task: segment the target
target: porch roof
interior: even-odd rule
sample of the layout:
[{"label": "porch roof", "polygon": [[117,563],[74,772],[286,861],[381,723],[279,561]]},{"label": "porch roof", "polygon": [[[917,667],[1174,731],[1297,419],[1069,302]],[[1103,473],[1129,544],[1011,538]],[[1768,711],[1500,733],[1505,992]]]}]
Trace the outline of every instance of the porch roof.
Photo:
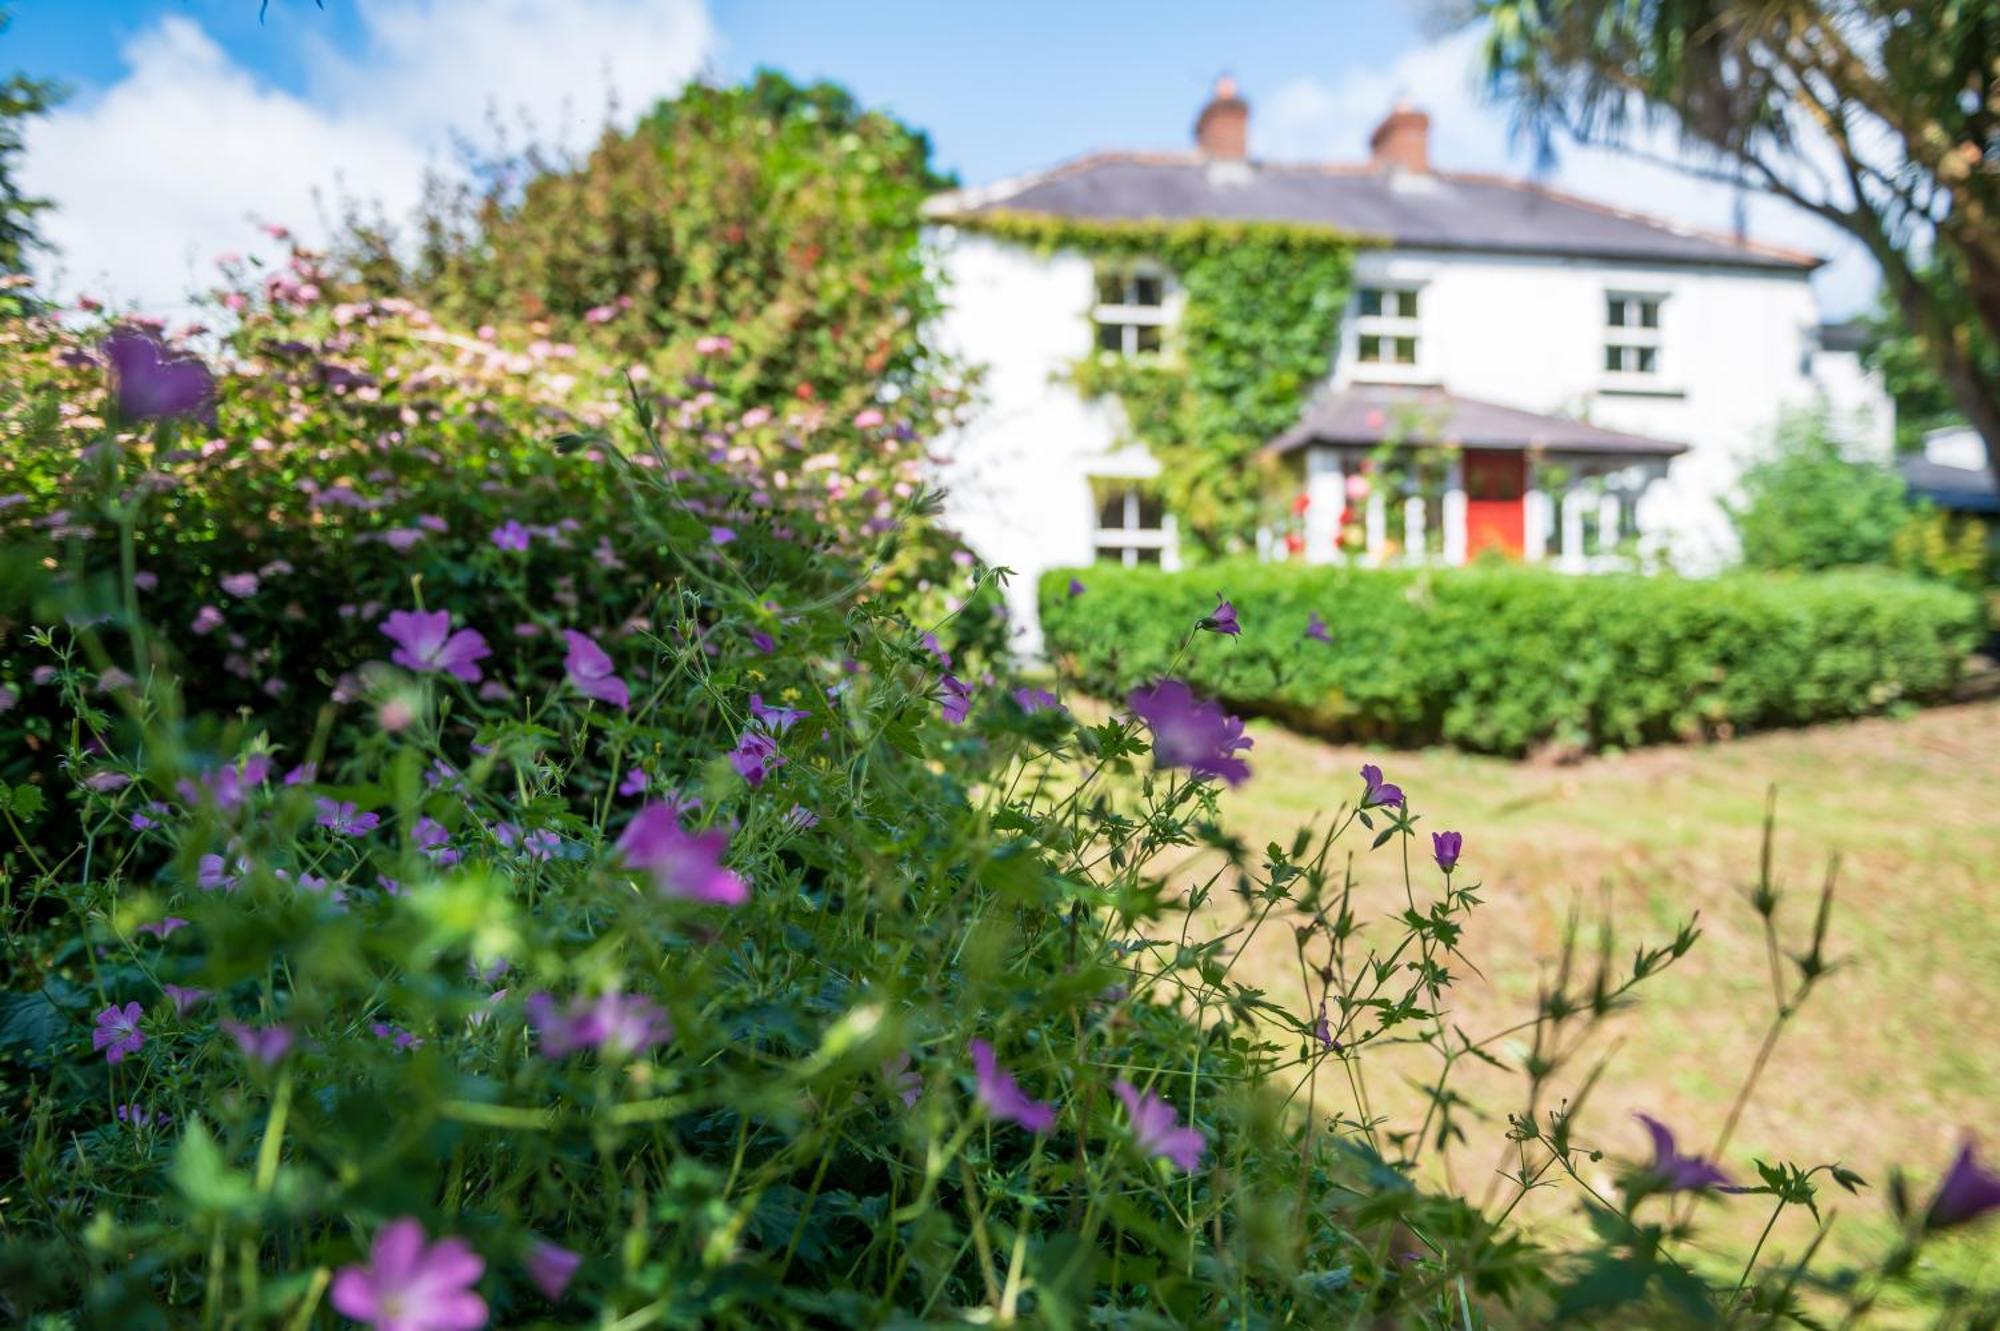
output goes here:
[{"label": "porch roof", "polygon": [[1583,421],[1540,414],[1451,394],[1438,387],[1371,384],[1323,394],[1308,405],[1299,422],[1264,446],[1267,453],[1285,454],[1313,444],[1373,447],[1396,438],[1413,445],[1452,445],[1468,448],[1663,457],[1685,453],[1687,445],[1614,430]]}]

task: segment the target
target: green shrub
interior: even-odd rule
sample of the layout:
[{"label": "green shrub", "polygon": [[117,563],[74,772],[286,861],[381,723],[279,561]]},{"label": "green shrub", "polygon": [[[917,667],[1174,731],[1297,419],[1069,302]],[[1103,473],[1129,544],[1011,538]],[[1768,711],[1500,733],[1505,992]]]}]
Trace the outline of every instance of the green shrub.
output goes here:
[{"label": "green shrub", "polygon": [[[1094,692],[1113,697],[1169,671],[1186,626],[1227,592],[1246,626],[1240,639],[1188,666],[1190,681],[1240,708],[1262,711],[1324,735],[1412,744],[1443,742],[1478,751],[1517,755],[1547,743],[1594,748],[1710,736],[1856,716],[1948,695],[1979,630],[1980,608],[1960,591],[1871,571],[1805,575],[1734,575],[1707,581],[1622,575],[1580,577],[1514,566],[1415,571],[1233,563],[1185,575],[1101,567],[1050,572],[1040,585],[1042,616],[1051,654]],[[1330,624],[1330,643],[1303,637],[1312,612]],[[1087,586],[1082,596],[1067,593],[1073,575]]]},{"label": "green shrub", "polygon": [[1912,516],[1906,486],[1899,474],[1884,462],[1853,456],[1829,430],[1823,414],[1806,413],[1787,416],[1778,426],[1771,449],[1744,469],[1740,481],[1741,496],[1727,507],[1740,543],[1743,562],[1751,568],[1810,571],[1857,565],[1885,566],[1891,563],[1896,537]]}]

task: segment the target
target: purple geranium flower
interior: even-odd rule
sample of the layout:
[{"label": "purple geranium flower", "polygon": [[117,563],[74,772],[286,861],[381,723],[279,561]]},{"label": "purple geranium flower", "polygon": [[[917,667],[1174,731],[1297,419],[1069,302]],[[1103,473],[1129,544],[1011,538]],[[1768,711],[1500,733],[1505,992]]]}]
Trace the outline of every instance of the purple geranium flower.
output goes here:
[{"label": "purple geranium flower", "polygon": [[421,1047],[423,1040],[404,1029],[392,1023],[378,1022],[371,1023],[371,1031],[377,1038],[390,1042],[397,1051],[406,1051]]},{"label": "purple geranium flower", "polygon": [[736,531],[725,525],[716,525],[709,528],[709,538],[712,544],[718,546],[724,546],[737,539]]},{"label": "purple geranium flower", "polygon": [[596,1049],[611,1059],[623,1059],[668,1040],[673,1030],[663,1010],[649,998],[615,993],[572,999],[566,1008],[558,1008],[552,996],[540,992],[526,1000],[528,1019],[537,1033],[540,1052],[546,1057],[560,1058],[583,1049]]},{"label": "purple geranium flower", "polygon": [[207,1000],[210,995],[209,991],[196,987],[185,987],[165,982],[161,987],[163,992],[173,1004],[177,1015],[184,1016],[194,1008]]},{"label": "purple geranium flower", "polygon": [[1453,871],[1460,857],[1463,839],[1462,834],[1454,831],[1432,833],[1435,860],[1441,870],[1447,874]]},{"label": "purple geranium flower", "polygon": [[583,1260],[580,1254],[535,1236],[530,1243],[523,1262],[530,1279],[550,1302],[559,1302]]},{"label": "purple geranium flower", "polygon": [[1061,710],[1062,705],[1055,694],[1037,687],[1025,686],[1015,690],[1012,696],[1022,711],[1030,715],[1049,710]]},{"label": "purple geranium flower", "polygon": [[190,623],[190,630],[198,636],[204,636],[223,626],[227,622],[221,611],[214,605],[202,605]]},{"label": "purple geranium flower", "polygon": [[949,669],[952,664],[952,656],[942,648],[934,633],[925,632],[920,635],[919,643],[942,667]]},{"label": "purple geranium flower", "polygon": [[673,898],[734,906],[748,900],[749,888],[738,875],[722,866],[721,860],[728,847],[728,834],[719,828],[690,833],[681,827],[676,807],[669,803],[652,803],[641,809],[622,834],[615,848],[629,867],[649,871],[660,893]]},{"label": "purple geranium flower", "polygon": [[529,549],[531,538],[530,530],[517,520],[510,519],[490,533],[490,540],[500,550],[519,552]]},{"label": "purple geranium flower", "polygon": [[882,1064],[881,1071],[884,1078],[907,1109],[914,1107],[920,1097],[923,1085],[922,1077],[912,1068],[912,1059],[908,1051],[902,1051]]},{"label": "purple geranium flower", "polygon": [[1175,1109],[1160,1097],[1150,1092],[1140,1092],[1127,1081],[1119,1079],[1113,1088],[1127,1109],[1134,1138],[1141,1149],[1149,1155],[1165,1157],[1182,1169],[1191,1171],[1199,1165],[1206,1149],[1205,1137],[1197,1128],[1181,1126]]},{"label": "purple geranium flower", "polygon": [[1068,581],[1067,594],[1071,599],[1080,596],[1086,591],[1085,585],[1079,580],[1073,577]]},{"label": "purple geranium flower", "polygon": [[614,673],[614,665],[608,654],[589,636],[573,630],[564,630],[564,636],[569,648],[564,662],[567,678],[584,696],[623,709],[629,705],[630,696],[627,684]]},{"label": "purple geranium flower", "polygon": [[488,1323],[488,1307],[474,1289],[484,1270],[483,1260],[460,1238],[447,1236],[430,1245],[419,1220],[404,1216],[385,1225],[375,1236],[368,1263],[340,1268],[331,1285],[330,1300],[335,1310],[378,1331],[477,1331]]},{"label": "purple geranium flower", "polygon": [[978,1100],[993,1117],[1013,1122],[1033,1132],[1044,1133],[1052,1130],[1057,1115],[1053,1105],[1033,1100],[1024,1093],[1013,1076],[998,1066],[993,1047],[984,1039],[973,1039],[968,1048],[975,1067]]},{"label": "purple geranium flower", "polygon": [[938,703],[943,719],[953,725],[963,724],[969,714],[973,695],[969,685],[948,673],[940,678],[941,696]]},{"label": "purple geranium flower", "polygon": [[1218,606],[1208,615],[1199,621],[1196,628],[1226,636],[1239,636],[1241,631],[1234,605],[1218,593]]},{"label": "purple geranium flower", "polygon": [[1331,640],[1327,623],[1316,611],[1309,611],[1308,624],[1304,634],[1306,638],[1330,644]]},{"label": "purple geranium flower", "polygon": [[620,780],[617,791],[620,796],[628,797],[641,794],[647,789],[649,782],[648,774],[641,768],[635,767],[628,770]]},{"label": "purple geranium flower", "polygon": [[1163,768],[1188,767],[1196,776],[1220,778],[1233,786],[1242,783],[1250,775],[1247,763],[1235,754],[1251,747],[1254,741],[1242,735],[1242,720],[1227,715],[1218,704],[1197,698],[1183,681],[1164,679],[1148,688],[1136,690],[1128,697],[1128,704],[1150,729],[1156,766]]},{"label": "purple geranium flower", "polygon": [[1651,1137],[1654,1154],[1643,1175],[1650,1190],[1665,1192],[1696,1191],[1719,1186],[1730,1186],[1731,1180],[1715,1164],[1703,1158],[1680,1153],[1673,1133],[1661,1122],[1645,1114],[1638,1114]]},{"label": "purple geranium flower", "polygon": [[322,797],[316,800],[316,824],[342,836],[362,835],[372,831],[380,825],[380,816],[372,812],[359,812],[354,802],[338,801]]},{"label": "purple geranium flower", "polygon": [[93,1050],[104,1050],[107,1063],[116,1064],[145,1045],[146,1037],[140,1026],[143,1009],[137,1001],[129,1002],[121,1009],[115,1005],[108,1006],[97,1015],[92,1038]]},{"label": "purple geranium flower", "polygon": [[1403,806],[1405,802],[1404,795],[1399,786],[1385,782],[1380,767],[1369,763],[1360,769],[1360,774],[1366,785],[1360,806],[1364,809],[1380,806]]},{"label": "purple geranium flower", "polygon": [[223,576],[218,583],[226,593],[239,598],[247,598],[255,595],[259,589],[260,581],[256,573],[250,572],[241,572]]},{"label": "purple geranium flower", "polygon": [[450,832],[438,821],[428,816],[420,816],[410,828],[411,842],[436,865],[446,866],[456,863],[462,858],[457,851],[449,847]]},{"label": "purple geranium flower", "polygon": [[749,709],[754,719],[769,733],[774,735],[783,734],[799,721],[810,715],[810,711],[780,706],[774,707],[765,705],[760,694],[753,693],[750,698]]},{"label": "purple geranium flower", "polygon": [[100,348],[113,370],[115,399],[118,415],[129,422],[197,415],[209,405],[214,387],[210,373],[198,360],[174,353],[156,336],[140,329],[120,328],[105,339]]},{"label": "purple geranium flower", "polygon": [[[239,874],[233,871],[222,855],[210,853],[199,857],[197,868],[197,885],[203,890],[220,890],[234,892],[239,884]],[[235,866],[239,871],[247,866],[240,858]]]},{"label": "purple geranium flower", "polygon": [[138,926],[138,931],[164,939],[179,929],[188,926],[190,921],[180,917],[168,916],[159,921]]},{"label": "purple geranium flower", "polygon": [[290,1029],[282,1025],[259,1027],[231,1020],[224,1020],[217,1024],[235,1040],[243,1054],[268,1065],[276,1063],[289,1051],[294,1038]]},{"label": "purple geranium flower", "polygon": [[1925,1217],[1925,1227],[1931,1230],[1942,1230],[1968,1223],[2000,1208],[2000,1173],[1984,1167],[1974,1158],[1972,1141],[1967,1140],[1944,1177]]},{"label": "purple geranium flower", "polygon": [[468,683],[478,683],[482,673],[476,662],[492,653],[482,635],[469,628],[451,632],[449,611],[392,611],[381,624],[381,631],[398,645],[391,658],[397,664],[414,671],[424,672],[445,671]]},{"label": "purple geranium flower", "polygon": [[760,786],[770,772],[785,764],[787,760],[778,752],[776,743],[768,734],[753,728],[742,731],[737,747],[727,756],[731,765],[752,788]]}]

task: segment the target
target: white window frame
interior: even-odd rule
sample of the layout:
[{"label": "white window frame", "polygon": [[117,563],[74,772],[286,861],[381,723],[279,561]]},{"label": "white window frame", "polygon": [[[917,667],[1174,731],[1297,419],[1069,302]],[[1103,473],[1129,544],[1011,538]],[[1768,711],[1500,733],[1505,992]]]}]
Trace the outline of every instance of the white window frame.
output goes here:
[{"label": "white window frame", "polygon": [[[1423,284],[1405,281],[1372,281],[1356,285],[1354,301],[1354,363],[1358,374],[1406,376],[1419,372],[1423,362],[1423,345],[1421,316]],[[1363,353],[1363,339],[1371,337],[1385,339],[1408,339],[1411,344],[1411,359],[1407,361],[1392,359],[1366,359]],[[1371,292],[1380,294],[1385,309],[1392,297],[1398,312],[1369,315],[1363,312],[1364,297]],[[1408,298],[1412,312],[1407,315],[1401,312],[1404,297]]]},{"label": "white window frame", "polygon": [[[1095,355],[1154,361],[1164,355],[1168,331],[1173,321],[1171,309],[1174,293],[1171,275],[1158,264],[1143,261],[1113,268],[1100,267],[1093,272],[1092,347]],[[1124,299],[1117,302],[1102,302],[1098,289],[1109,271],[1119,277]],[[1154,305],[1136,303],[1136,284],[1142,276],[1158,282],[1159,302]],[[1150,350],[1139,347],[1140,330],[1143,326],[1158,329],[1159,347]],[[1115,351],[1102,345],[1101,332],[1106,327],[1120,328],[1120,347]]]},{"label": "white window frame", "polygon": [[[1661,332],[1667,298],[1664,292],[1611,289],[1605,293],[1605,338],[1606,364],[1602,373],[1610,380],[1656,384],[1664,382],[1663,347]],[[1643,323],[1644,306],[1653,306],[1654,320],[1650,327]],[[1613,307],[1618,307],[1623,317],[1637,322],[1613,323]],[[1652,368],[1640,367],[1646,352],[1652,352]],[[1618,363],[1614,367],[1608,362],[1615,357]]]},{"label": "white window frame", "polygon": [[[1116,551],[1116,562],[1127,568],[1139,566],[1141,550],[1158,550],[1160,568],[1170,571],[1179,568],[1177,521],[1162,505],[1161,524],[1157,529],[1141,526],[1141,516],[1143,482],[1128,477],[1099,477],[1092,480],[1092,562],[1109,562],[1102,551]],[[1122,500],[1120,511],[1121,525],[1108,527],[1103,524],[1103,506],[1115,495]]]}]

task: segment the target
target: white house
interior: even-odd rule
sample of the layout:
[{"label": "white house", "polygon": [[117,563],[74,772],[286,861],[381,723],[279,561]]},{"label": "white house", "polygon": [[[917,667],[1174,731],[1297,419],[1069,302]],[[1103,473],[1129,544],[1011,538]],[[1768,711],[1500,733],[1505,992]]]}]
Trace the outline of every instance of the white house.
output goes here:
[{"label": "white house", "polygon": [[[1068,384],[1072,367],[1084,356],[1171,356],[1181,298],[1172,273],[1154,266],[1106,272],[1081,251],[1044,254],[980,231],[978,215],[993,212],[1108,220],[1228,219],[1323,224],[1375,240],[1356,255],[1353,295],[1322,390],[1267,449],[1291,469],[1298,492],[1296,528],[1259,543],[1274,558],[1463,562],[1487,549],[1576,569],[1659,558],[1698,572],[1728,560],[1734,542],[1718,501],[1786,407],[1822,404],[1852,438],[1887,453],[1893,409],[1843,331],[1826,337],[1809,282],[1814,256],[1684,226],[1511,179],[1434,168],[1424,112],[1398,106],[1372,134],[1369,161],[1351,165],[1270,163],[1247,156],[1248,107],[1225,79],[1197,120],[1195,150],[1184,154],[1095,153],[1042,172],[934,199],[932,236],[949,285],[941,345],[987,368],[981,410],[943,447],[949,516],[983,557],[1018,571],[1012,602],[1034,651],[1034,580],[1046,568],[1103,560],[1176,565],[1177,528],[1148,485],[1160,468],[1113,400],[1086,401]],[[1392,478],[1374,471],[1389,444],[1433,461]]]}]

